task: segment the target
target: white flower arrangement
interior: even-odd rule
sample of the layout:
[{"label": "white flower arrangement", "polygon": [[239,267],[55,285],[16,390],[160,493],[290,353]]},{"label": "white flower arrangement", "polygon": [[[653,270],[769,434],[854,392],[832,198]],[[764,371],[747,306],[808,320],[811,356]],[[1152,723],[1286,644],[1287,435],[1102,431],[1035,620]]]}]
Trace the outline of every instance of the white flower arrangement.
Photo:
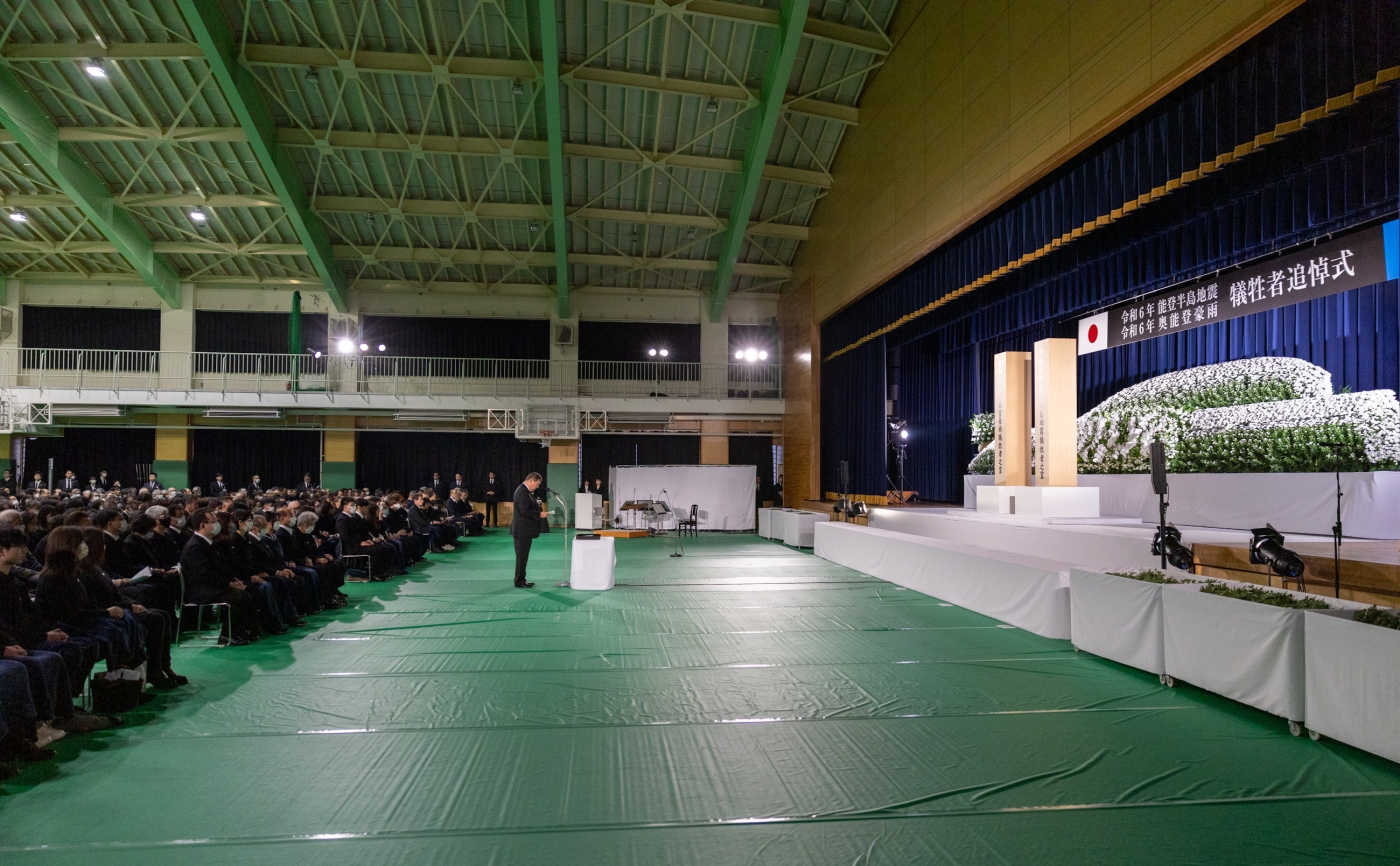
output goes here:
[{"label": "white flower arrangement", "polygon": [[1190,471],[1318,471],[1336,466],[1351,471],[1400,466],[1400,403],[1392,390],[1379,390],[1230,407],[1201,409],[1192,413],[1181,443],[1180,468]]},{"label": "white flower arrangement", "polygon": [[994,413],[980,413],[972,416],[969,421],[972,444],[981,448],[994,440],[995,432],[995,418]]}]

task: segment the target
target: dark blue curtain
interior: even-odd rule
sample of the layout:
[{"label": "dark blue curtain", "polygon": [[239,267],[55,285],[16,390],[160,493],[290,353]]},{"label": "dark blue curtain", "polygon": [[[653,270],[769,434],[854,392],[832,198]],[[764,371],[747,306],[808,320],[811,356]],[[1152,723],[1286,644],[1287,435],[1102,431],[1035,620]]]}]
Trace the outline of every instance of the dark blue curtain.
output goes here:
[{"label": "dark blue curtain", "polygon": [[[1112,303],[1391,215],[1400,201],[1397,93],[1393,86],[1365,97],[1114,221],[886,335],[900,355],[900,413],[910,420],[911,440],[906,476],[924,499],[960,501],[962,473],[972,454],[967,417],[990,408],[992,358],[998,351],[1029,350],[1039,338],[1076,336],[1076,319]],[[822,326],[824,351],[833,352],[1141,194],[1364,82],[1400,62],[1396,0],[1312,0],[1167,97],[1101,144]],[[1400,336],[1395,284],[1389,283],[1085,356],[1079,364],[1081,413],[1128,384],[1171,370],[1262,354],[1303,357],[1329,369],[1338,389],[1396,388],[1400,383],[1396,349]],[[874,372],[843,372],[841,362],[858,349],[823,364],[823,420]],[[884,468],[884,457],[866,450],[863,457]],[[836,489],[823,473],[824,490]]]},{"label": "dark blue curtain", "polygon": [[368,315],[363,318],[362,339],[369,345],[371,354],[377,354],[378,345],[385,345],[385,356],[465,359],[548,360],[550,356],[550,322],[546,319],[472,318],[425,316],[380,316]]},{"label": "dark blue curtain", "polygon": [[537,443],[519,440],[507,433],[363,431],[357,435],[357,476],[360,487],[407,492],[430,484],[434,470],[450,486],[456,473],[462,473],[471,495],[478,500],[489,472],[493,472],[509,496],[530,472],[546,473],[549,452]]},{"label": "dark blue curtain", "polygon": [[288,430],[245,428],[241,429],[194,429],[190,431],[191,456],[190,463],[190,483],[208,491],[216,473],[221,473],[228,488],[233,491],[245,487],[251,480],[252,474],[258,474],[263,487],[294,487],[306,472],[316,479],[321,476],[322,434],[320,430]]},{"label": "dark blue curtain", "polygon": [[54,458],[54,481],[61,479],[66,470],[72,469],[83,484],[103,470],[109,472],[109,479],[129,487],[143,482],[153,460],[155,449],[155,432],[153,428],[70,428],[65,429],[62,436],[27,438],[25,442],[21,477],[27,485],[34,472],[42,472],[47,480],[49,459]]},{"label": "dark blue curtain", "polygon": [[850,493],[879,495],[886,492],[886,411],[885,340],[878,338],[821,365],[821,478],[823,491],[840,491],[838,473],[840,461],[850,463]]}]

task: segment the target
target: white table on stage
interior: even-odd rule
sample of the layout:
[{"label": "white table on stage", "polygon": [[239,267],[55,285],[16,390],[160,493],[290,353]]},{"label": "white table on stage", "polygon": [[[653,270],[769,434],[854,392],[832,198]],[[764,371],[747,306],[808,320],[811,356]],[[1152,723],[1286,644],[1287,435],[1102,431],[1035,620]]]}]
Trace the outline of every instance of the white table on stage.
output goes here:
[{"label": "white table on stage", "polygon": [[574,539],[571,561],[570,587],[579,590],[606,590],[614,587],[614,573],[616,561],[615,548],[615,537],[601,537],[594,539]]},{"label": "white table on stage", "polygon": [[588,493],[576,493],[575,498],[575,527],[581,530],[593,530],[604,528],[602,510],[603,501],[600,494]]},{"label": "white table on stage", "polygon": [[772,526],[772,518],[775,513],[785,510],[781,508],[757,508],[757,531],[759,536],[763,538],[770,539],[774,537]]},{"label": "white table on stage", "polygon": [[774,510],[770,517],[773,537],[781,540],[784,544],[794,547],[812,547],[814,543],[814,530],[817,523],[830,521],[830,515],[818,512],[794,510]]}]

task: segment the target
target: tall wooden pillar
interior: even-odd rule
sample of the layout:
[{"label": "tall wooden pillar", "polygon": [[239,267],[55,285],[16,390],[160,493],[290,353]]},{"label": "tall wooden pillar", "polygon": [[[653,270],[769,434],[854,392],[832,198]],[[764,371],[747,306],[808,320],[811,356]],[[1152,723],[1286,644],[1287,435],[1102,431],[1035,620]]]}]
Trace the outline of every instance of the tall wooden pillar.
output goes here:
[{"label": "tall wooden pillar", "polygon": [[1032,381],[1032,354],[1028,352],[1001,352],[994,357],[995,474],[994,483],[999,486],[1029,486],[1031,482],[1031,449],[1030,444]]},{"label": "tall wooden pillar", "polygon": [[1077,486],[1077,339],[1045,339],[1034,344],[1034,402],[1036,437],[1036,486]]}]

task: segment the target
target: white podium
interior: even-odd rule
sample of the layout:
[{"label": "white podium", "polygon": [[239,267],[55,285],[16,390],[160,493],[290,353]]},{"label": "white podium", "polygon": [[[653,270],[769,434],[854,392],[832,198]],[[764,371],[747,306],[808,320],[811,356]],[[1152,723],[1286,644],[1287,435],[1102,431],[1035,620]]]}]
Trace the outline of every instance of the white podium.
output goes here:
[{"label": "white podium", "polygon": [[576,528],[580,530],[595,530],[603,528],[603,502],[601,494],[587,493],[576,493],[575,497],[574,512]]},{"label": "white podium", "polygon": [[615,549],[615,539],[611,537],[584,540],[576,538],[573,544],[569,585],[573,589],[594,591],[614,588],[614,570],[616,562]]}]

